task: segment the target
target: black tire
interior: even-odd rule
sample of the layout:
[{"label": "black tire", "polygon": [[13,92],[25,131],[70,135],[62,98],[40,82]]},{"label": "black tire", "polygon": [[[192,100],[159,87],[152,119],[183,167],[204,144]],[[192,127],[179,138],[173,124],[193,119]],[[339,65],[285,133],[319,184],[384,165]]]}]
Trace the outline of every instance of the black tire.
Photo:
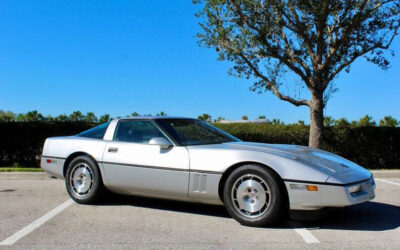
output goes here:
[{"label": "black tire", "polygon": [[[258,165],[248,164],[235,169],[228,177],[224,185],[223,195],[225,207],[230,215],[240,223],[243,225],[260,227],[270,225],[279,220],[286,211],[286,207],[284,204],[284,191],[275,173],[268,169]],[[261,208],[255,212],[251,212],[252,209],[256,210],[259,206]],[[255,185],[248,186],[246,185],[254,182]],[[269,192],[263,192],[263,189]],[[256,184],[257,181],[260,185]]]},{"label": "black tire", "polygon": [[[96,162],[89,157],[85,156],[78,156],[72,160],[69,164],[66,172],[65,181],[67,191],[70,197],[76,202],[82,204],[93,204],[99,201],[102,197],[106,190],[103,183],[100,171]],[[72,180],[71,175],[79,175],[77,171],[84,171],[80,179],[85,180],[85,182],[81,181],[81,183],[87,183],[88,185],[84,187],[88,187],[87,191],[83,192],[79,192],[77,183]],[[86,181],[87,180],[90,175],[91,181]],[[79,177],[74,179],[79,180]]]}]

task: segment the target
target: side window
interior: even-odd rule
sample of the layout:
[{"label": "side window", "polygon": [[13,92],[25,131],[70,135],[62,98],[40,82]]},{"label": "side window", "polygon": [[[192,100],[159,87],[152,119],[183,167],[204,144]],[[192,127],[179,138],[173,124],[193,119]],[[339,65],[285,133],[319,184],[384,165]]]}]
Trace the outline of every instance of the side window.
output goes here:
[{"label": "side window", "polygon": [[78,136],[83,137],[99,139],[103,139],[105,133],[108,127],[109,123],[108,121],[107,123],[105,123],[90,129],[83,132],[79,134],[78,135]]},{"label": "side window", "polygon": [[124,120],[123,120],[118,123],[116,130],[114,140],[119,141],[139,143],[148,143],[152,138],[157,137],[165,137],[153,123],[149,121]]}]

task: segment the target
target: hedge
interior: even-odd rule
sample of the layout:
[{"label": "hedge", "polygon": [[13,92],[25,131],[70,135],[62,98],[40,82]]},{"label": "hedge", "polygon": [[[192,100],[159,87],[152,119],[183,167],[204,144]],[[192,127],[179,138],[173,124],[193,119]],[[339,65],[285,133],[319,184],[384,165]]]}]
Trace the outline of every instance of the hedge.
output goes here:
[{"label": "hedge", "polygon": [[[336,126],[334,127],[325,127],[323,134],[323,142],[322,149],[339,155],[369,169],[393,169],[400,168],[400,127],[362,127]],[[269,143],[278,143],[289,144],[308,145],[309,127],[297,124],[293,125],[253,124],[216,124],[216,126],[245,141],[249,141]]]},{"label": "hedge", "polygon": [[[370,169],[377,169],[384,168],[389,169],[400,168],[400,128],[380,127],[353,127],[346,126],[342,127],[330,127],[324,128],[324,142],[323,149],[335,153]],[[27,167],[39,167],[40,155],[45,138],[54,136],[73,135],[85,130],[96,125],[82,122],[0,122],[0,130],[2,137],[0,141],[0,167],[17,165]],[[221,124],[219,123],[214,125],[245,141],[307,145],[308,141],[309,130],[308,126],[301,125],[297,124],[293,125],[253,124],[249,123],[245,124]]]},{"label": "hedge", "polygon": [[0,166],[3,167],[15,166],[32,167],[39,167],[40,163],[40,157],[43,145],[46,138],[56,136],[73,135],[85,130],[86,130],[94,125],[82,122],[0,122],[1,141],[0,142]]}]

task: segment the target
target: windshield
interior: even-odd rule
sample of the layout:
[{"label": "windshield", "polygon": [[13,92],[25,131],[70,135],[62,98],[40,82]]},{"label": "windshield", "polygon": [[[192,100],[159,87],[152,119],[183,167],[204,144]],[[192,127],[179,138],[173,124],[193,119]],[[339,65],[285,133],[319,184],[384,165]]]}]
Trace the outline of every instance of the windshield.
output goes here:
[{"label": "windshield", "polygon": [[213,144],[218,144],[226,142],[240,141],[238,139],[219,129],[203,121],[192,119],[158,119],[157,122],[162,129],[163,129],[171,136],[181,145],[186,146],[192,145]]}]

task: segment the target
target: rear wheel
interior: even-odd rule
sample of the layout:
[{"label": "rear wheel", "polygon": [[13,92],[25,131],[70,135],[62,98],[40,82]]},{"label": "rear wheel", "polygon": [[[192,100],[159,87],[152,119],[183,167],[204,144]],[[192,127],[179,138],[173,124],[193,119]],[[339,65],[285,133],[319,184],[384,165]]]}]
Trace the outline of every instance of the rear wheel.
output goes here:
[{"label": "rear wheel", "polygon": [[105,190],[97,164],[90,158],[86,156],[78,156],[69,163],[67,170],[65,180],[67,191],[69,195],[72,199],[78,203],[87,204],[94,203],[100,200]]},{"label": "rear wheel", "polygon": [[232,172],[227,179],[224,188],[224,202],[229,214],[243,225],[252,226],[265,226],[271,224],[280,218],[284,212],[285,208],[283,205],[282,189],[277,178],[273,172],[261,166],[255,165],[243,165]]}]

